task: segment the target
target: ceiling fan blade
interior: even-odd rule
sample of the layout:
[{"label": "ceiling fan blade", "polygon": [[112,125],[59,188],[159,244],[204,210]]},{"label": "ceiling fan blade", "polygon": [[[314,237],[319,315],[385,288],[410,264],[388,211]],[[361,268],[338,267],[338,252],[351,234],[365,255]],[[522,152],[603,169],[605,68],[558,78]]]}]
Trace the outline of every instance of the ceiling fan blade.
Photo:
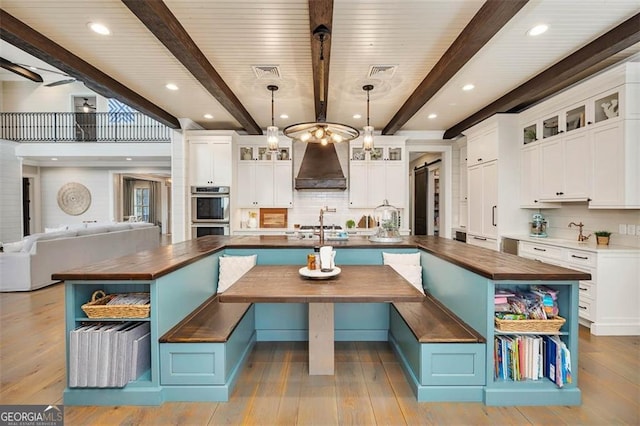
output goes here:
[{"label": "ceiling fan blade", "polygon": [[22,66],[12,62],[4,58],[0,58],[0,67],[19,75],[32,81],[37,82],[43,82],[42,77],[38,74]]},{"label": "ceiling fan blade", "polygon": [[77,81],[78,80],[71,78],[73,79],[66,79],[53,82],[45,84],[44,86],[47,87],[53,87],[66,84],[72,83]]}]

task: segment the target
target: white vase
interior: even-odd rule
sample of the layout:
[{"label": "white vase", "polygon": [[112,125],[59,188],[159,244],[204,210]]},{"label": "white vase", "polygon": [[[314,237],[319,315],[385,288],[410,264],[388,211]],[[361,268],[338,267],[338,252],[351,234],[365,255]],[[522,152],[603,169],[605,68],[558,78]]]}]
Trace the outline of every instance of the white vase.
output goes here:
[{"label": "white vase", "polygon": [[255,217],[250,217],[248,220],[247,224],[248,228],[257,228],[258,224],[257,218]]}]

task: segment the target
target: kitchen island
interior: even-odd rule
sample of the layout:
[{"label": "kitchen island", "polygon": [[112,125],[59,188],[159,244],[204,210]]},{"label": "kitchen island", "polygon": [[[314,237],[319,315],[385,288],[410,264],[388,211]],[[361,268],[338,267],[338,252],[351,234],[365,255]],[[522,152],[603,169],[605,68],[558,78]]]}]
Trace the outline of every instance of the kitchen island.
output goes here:
[{"label": "kitchen island", "polygon": [[[438,381],[441,374],[426,369],[430,356],[419,354],[424,345],[400,339],[403,325],[394,315],[389,303],[337,303],[335,309],[335,340],[391,341],[419,400],[428,400],[438,395],[463,395],[460,400],[477,400],[492,405],[536,404],[579,404],[577,335],[578,327],[578,280],[589,279],[589,274],[476,247],[439,237],[405,237],[402,242],[391,244],[372,243],[363,237],[332,243],[337,252],[335,265],[382,265],[382,252],[405,253],[420,253],[424,289],[486,340],[481,345],[484,356],[472,358],[474,382],[469,384]],[[160,337],[216,292],[219,256],[257,254],[257,265],[306,265],[306,255],[313,251],[313,242],[288,239],[284,237],[223,237],[209,236],[119,258],[75,270],[56,273],[53,278],[66,281],[66,312],[67,334],[87,319],[80,309],[96,289],[104,289],[107,293],[147,291],[151,294],[151,364],[150,370],[140,378],[121,389],[69,388],[65,389],[65,405],[156,404],[172,400],[203,400],[199,392],[205,389],[213,400],[227,400],[243,361],[255,341],[308,340],[308,312],[305,304],[257,303],[252,307],[248,338],[243,350],[237,350],[233,364],[225,366],[226,375],[208,387],[187,382],[178,384],[163,377],[174,372],[180,363],[162,362]],[[559,309],[566,321],[559,334],[572,353],[573,382],[560,389],[548,380],[515,382],[494,379],[493,342],[496,333],[493,318],[493,299],[496,288],[512,289],[533,284],[545,284],[557,290]],[[470,358],[461,354],[456,358],[458,363]],[[186,357],[182,362],[192,368]],[[274,283],[273,293],[279,292]]]}]

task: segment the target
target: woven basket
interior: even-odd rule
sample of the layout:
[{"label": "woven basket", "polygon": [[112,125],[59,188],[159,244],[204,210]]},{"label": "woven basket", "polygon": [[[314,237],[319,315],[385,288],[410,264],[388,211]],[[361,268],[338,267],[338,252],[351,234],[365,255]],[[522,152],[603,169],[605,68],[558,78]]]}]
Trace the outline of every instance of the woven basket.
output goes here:
[{"label": "woven basket", "polygon": [[[110,300],[117,296],[116,294],[111,295],[107,295],[101,290],[97,290],[92,295],[91,301],[81,306],[81,309],[84,311],[88,318],[145,318],[149,317],[150,311],[150,304],[138,305],[106,305]],[[133,294],[148,295],[148,293],[131,293]]]},{"label": "woven basket", "polygon": [[506,320],[495,318],[495,323],[496,327],[499,331],[510,332],[536,332],[540,333],[545,332],[558,332],[566,320],[560,316],[556,316],[554,319],[542,320]]}]

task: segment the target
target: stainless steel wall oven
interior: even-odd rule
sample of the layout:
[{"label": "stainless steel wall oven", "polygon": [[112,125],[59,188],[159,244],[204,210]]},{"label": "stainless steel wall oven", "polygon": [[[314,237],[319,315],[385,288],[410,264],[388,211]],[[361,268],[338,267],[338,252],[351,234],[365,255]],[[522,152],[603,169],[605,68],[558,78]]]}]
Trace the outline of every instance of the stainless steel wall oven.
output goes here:
[{"label": "stainless steel wall oven", "polygon": [[214,186],[210,187],[191,187],[191,196],[192,202],[191,207],[192,223],[224,223],[228,224],[230,219],[230,200],[229,187],[223,186]]}]

